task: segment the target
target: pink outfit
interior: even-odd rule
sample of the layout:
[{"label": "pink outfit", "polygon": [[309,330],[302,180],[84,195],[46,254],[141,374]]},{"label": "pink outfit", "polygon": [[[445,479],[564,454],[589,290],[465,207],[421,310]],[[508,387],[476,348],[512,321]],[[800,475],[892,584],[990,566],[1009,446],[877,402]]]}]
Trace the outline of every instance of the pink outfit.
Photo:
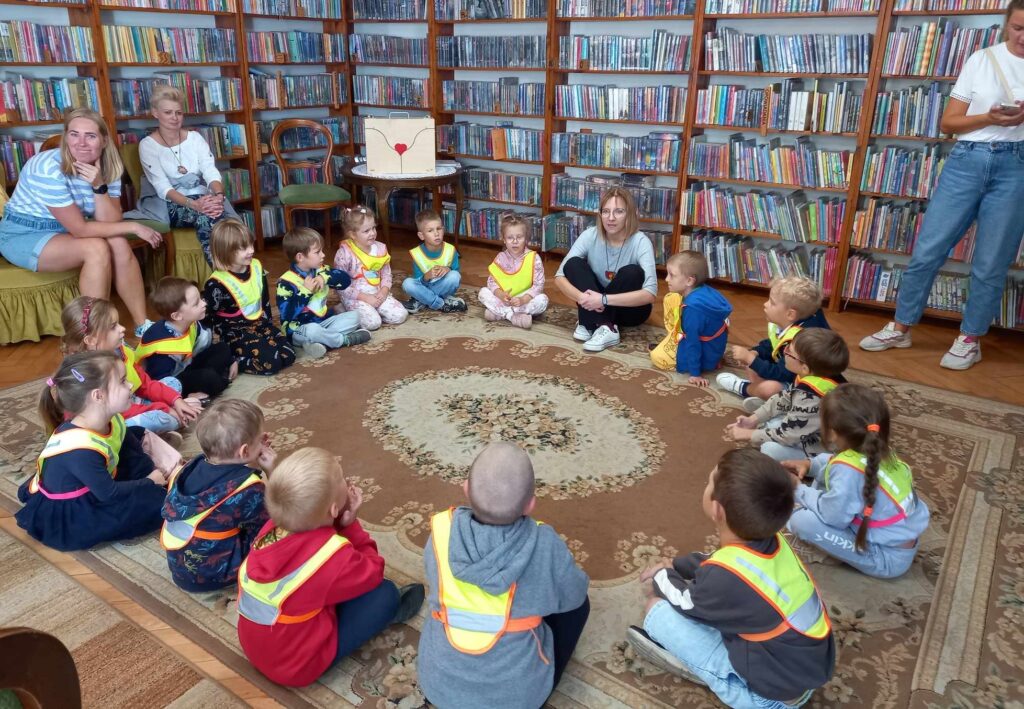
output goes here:
[{"label": "pink outfit", "polygon": [[[383,324],[400,324],[407,319],[408,313],[400,302],[389,294],[379,308],[375,308],[359,300],[357,296],[361,293],[374,295],[382,288],[390,289],[392,285],[392,271],[389,263],[380,270],[380,283],[376,286],[369,284],[362,274],[362,263],[343,241],[336,254],[334,264],[336,268],[347,272],[352,279],[351,286],[341,291],[342,302],[346,310],[358,314],[360,327],[370,330],[377,330]],[[381,256],[387,253],[387,248],[382,242],[372,242],[369,252],[371,256]]]},{"label": "pink outfit", "polygon": [[[541,314],[545,311],[549,303],[548,297],[544,294],[545,280],[545,275],[543,263],[539,253],[534,252],[533,282],[530,288],[523,295],[531,295],[533,299],[523,306],[513,307],[502,303],[494,293],[499,287],[493,276],[489,274],[486,286],[479,291],[479,299],[482,305],[489,310],[498,314],[501,318],[510,320],[512,315],[518,313],[524,313],[532,316]],[[505,249],[497,255],[494,261],[498,267],[507,272],[516,272],[522,264],[525,255],[518,257],[514,257]]]}]

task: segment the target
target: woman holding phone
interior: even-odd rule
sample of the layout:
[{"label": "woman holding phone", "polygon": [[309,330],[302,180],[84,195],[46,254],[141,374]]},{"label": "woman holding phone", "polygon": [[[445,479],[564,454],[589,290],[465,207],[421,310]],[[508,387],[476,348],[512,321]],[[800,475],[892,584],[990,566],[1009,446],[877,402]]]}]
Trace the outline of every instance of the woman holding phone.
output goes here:
[{"label": "woman holding phone", "polygon": [[920,320],[934,280],[949,253],[973,222],[977,221],[977,240],[971,264],[969,296],[963,312],[960,334],[940,362],[945,369],[966,370],[981,359],[980,338],[985,335],[999,310],[1008,272],[1024,235],[1024,0],[1011,0],[1007,8],[1003,43],[976,52],[968,58],[952,90],[939,126],[944,133],[956,134],[958,140],[945,163],[927,209],[909,266],[900,281],[895,318],[885,328],[859,342],[862,349],[873,351],[911,347],[910,328]]}]

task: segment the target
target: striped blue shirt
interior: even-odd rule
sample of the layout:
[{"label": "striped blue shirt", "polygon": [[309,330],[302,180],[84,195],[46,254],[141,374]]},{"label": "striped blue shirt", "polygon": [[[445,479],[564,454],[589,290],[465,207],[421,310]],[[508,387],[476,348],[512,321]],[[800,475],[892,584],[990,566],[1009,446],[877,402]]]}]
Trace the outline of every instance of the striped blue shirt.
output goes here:
[{"label": "striped blue shirt", "polygon": [[[39,153],[28,160],[21,170],[16,188],[5,209],[27,216],[54,219],[49,207],[64,207],[76,204],[85,218],[92,218],[95,213],[95,197],[91,184],[76,175],[70,177],[63,174],[60,169],[60,149],[54,149]],[[120,198],[122,182],[118,179],[108,185],[110,197]]]}]

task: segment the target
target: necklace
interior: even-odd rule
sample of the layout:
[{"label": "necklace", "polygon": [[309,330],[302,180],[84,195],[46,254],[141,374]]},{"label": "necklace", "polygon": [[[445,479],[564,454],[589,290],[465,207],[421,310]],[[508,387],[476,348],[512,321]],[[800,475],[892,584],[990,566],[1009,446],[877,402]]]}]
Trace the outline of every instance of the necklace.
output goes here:
[{"label": "necklace", "polygon": [[188,173],[188,169],[182,164],[181,155],[181,151],[180,130],[176,136],[179,140],[176,147],[179,149],[176,151],[170,146],[168,140],[158,131],[158,133],[165,146],[172,154],[175,158],[178,165],[177,170],[179,174],[184,175]]},{"label": "necklace", "polygon": [[[624,241],[618,248],[617,258],[613,269],[604,271],[606,278],[610,281],[615,277],[625,244]],[[604,242],[606,254],[606,265],[610,263],[610,257],[609,246],[607,236],[604,237]]]}]

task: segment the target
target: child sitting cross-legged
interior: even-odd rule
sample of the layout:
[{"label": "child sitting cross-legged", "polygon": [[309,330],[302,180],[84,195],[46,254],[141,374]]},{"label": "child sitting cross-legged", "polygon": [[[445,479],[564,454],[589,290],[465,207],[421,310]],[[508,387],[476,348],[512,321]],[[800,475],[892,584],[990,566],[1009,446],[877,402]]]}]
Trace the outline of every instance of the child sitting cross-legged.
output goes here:
[{"label": "child sitting cross-legged", "polygon": [[513,214],[503,217],[499,230],[506,249],[499,253],[489,267],[487,284],[479,292],[480,303],[485,307],[484,318],[489,321],[507,320],[515,326],[528,329],[532,326],[533,317],[542,314],[548,306],[549,298],[544,294],[545,280],[544,268],[540,255],[528,248],[528,225],[522,216]]},{"label": "child sitting cross-legged", "polygon": [[342,219],[346,239],[335,254],[334,264],[336,268],[348,273],[352,281],[348,288],[341,291],[342,301],[346,310],[358,314],[360,327],[370,331],[379,329],[382,324],[401,324],[408,318],[408,311],[391,293],[392,283],[391,257],[386,246],[377,240],[376,220],[373,212],[363,205],[346,211]]},{"label": "child sitting cross-legged", "polygon": [[203,413],[196,428],[196,434],[203,453],[193,459],[178,473],[171,477],[162,513],[164,521],[161,536],[173,581],[186,591],[195,592],[219,589],[236,583],[239,566],[248,553],[257,533],[268,519],[264,506],[264,480],[260,471],[269,474],[277,457],[263,430],[264,418],[261,409],[254,403],[235,398],[217,401]]},{"label": "child sitting cross-legged", "polygon": [[809,458],[825,451],[820,422],[819,411],[824,397],[845,381],[843,374],[849,363],[848,347],[840,335],[834,331],[820,328],[811,328],[799,332],[783,349],[786,367],[796,375],[793,385],[772,397],[749,416],[741,416],[726,428],[727,435],[737,441],[749,441],[767,455],[778,461]]},{"label": "child sitting cross-legged", "polygon": [[724,704],[735,709],[782,709],[804,705],[814,690],[829,681],[834,670],[836,647],[826,608],[807,569],[780,533],[794,507],[793,478],[778,462],[751,448],[728,451],[711,472],[702,499],[703,513],[715,523],[721,546],[711,555],[696,552],[650,566],[639,576],[649,597],[642,629],[633,625],[626,635],[638,653],[658,666],[698,684],[706,685]]},{"label": "child sitting cross-legged", "polygon": [[459,270],[459,253],[453,245],[444,241],[444,228],[442,219],[434,210],[428,209],[416,214],[417,235],[422,243],[409,251],[413,261],[413,275],[403,280],[402,289],[411,297],[402,304],[413,315],[423,307],[444,312],[464,312],[468,307],[463,299],[455,296],[461,282],[461,274]]},{"label": "child sitting cross-legged", "polygon": [[588,580],[556,530],[529,517],[535,506],[533,466],[527,453],[512,443],[492,443],[475,458],[463,488],[470,505],[435,514],[424,554],[430,613],[421,630],[418,660],[419,685],[430,704],[440,707],[492,707],[534,709],[543,705],[560,680],[589,616]]},{"label": "child sitting cross-legged", "polygon": [[363,497],[359,488],[347,483],[340,465],[330,452],[317,448],[302,448],[278,463],[266,484],[265,500],[270,519],[262,528],[239,571],[238,634],[241,647],[252,664],[272,681],[289,686],[305,686],[317,680],[329,667],[351,653],[390,624],[407,621],[419,611],[424,595],[423,585],[413,584],[400,589],[383,577],[385,563],[374,542],[356,518]]}]

